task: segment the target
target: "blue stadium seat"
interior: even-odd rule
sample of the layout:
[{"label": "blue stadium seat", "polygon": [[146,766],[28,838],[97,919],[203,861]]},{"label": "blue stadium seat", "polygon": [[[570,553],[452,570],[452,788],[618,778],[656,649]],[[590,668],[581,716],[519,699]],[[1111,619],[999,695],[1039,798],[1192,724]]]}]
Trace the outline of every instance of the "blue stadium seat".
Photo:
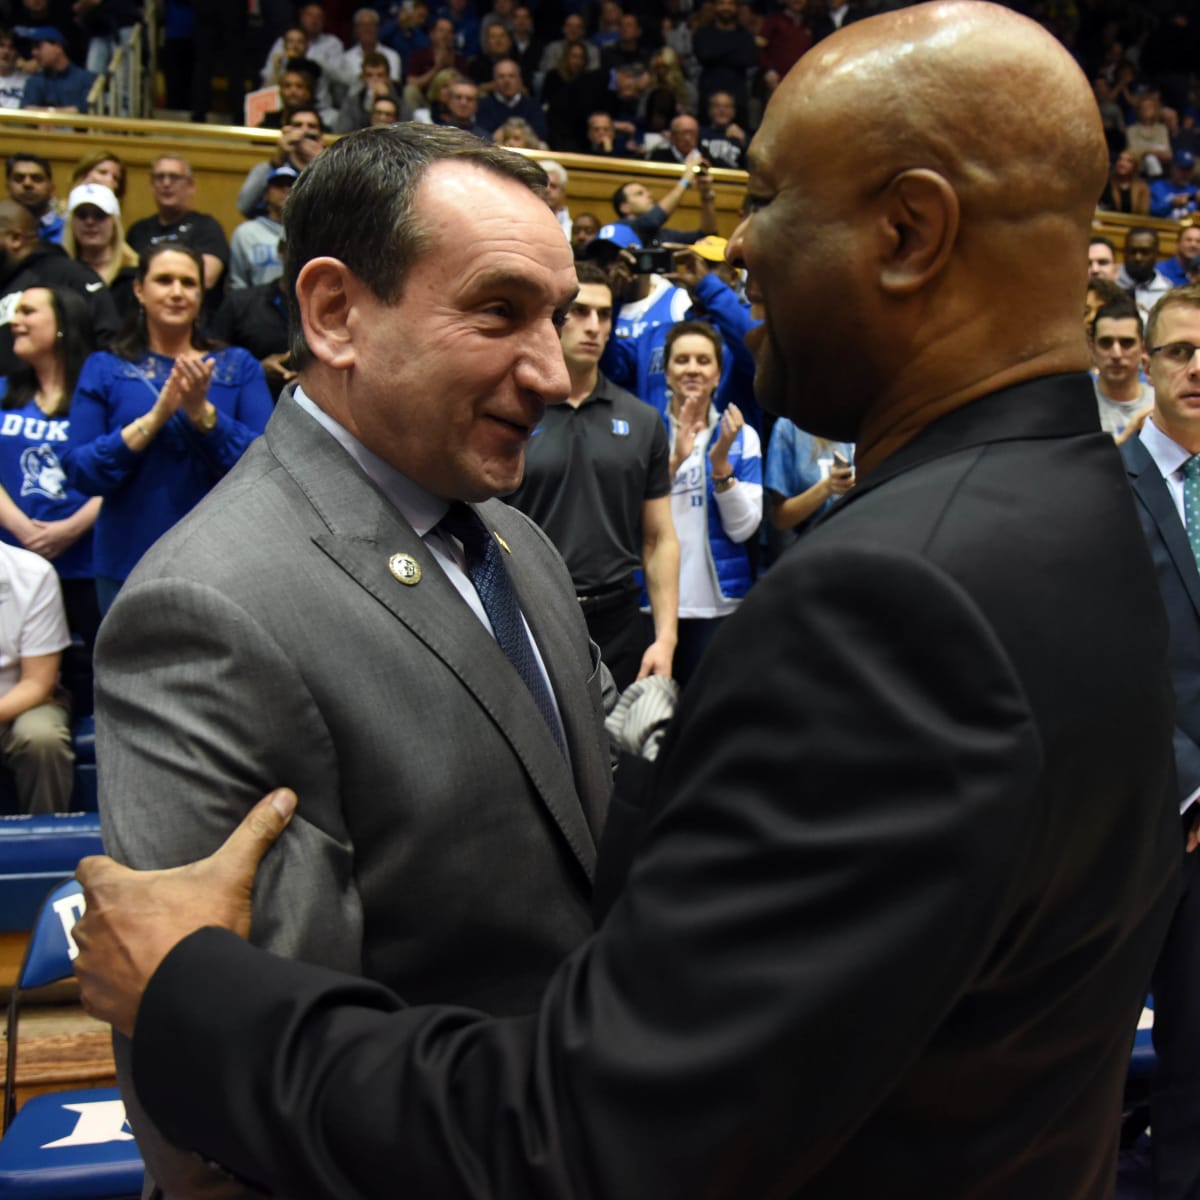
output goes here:
[{"label": "blue stadium seat", "polygon": [[102,852],[98,814],[91,812],[34,816],[28,815],[0,815],[0,932],[23,931],[31,927],[49,888],[71,877],[81,858]]},{"label": "blue stadium seat", "polygon": [[25,1200],[109,1200],[140,1195],[144,1174],[144,1167],[126,1120],[123,1104],[115,1088],[89,1089],[40,1095],[27,1100],[14,1117],[19,1007],[22,992],[70,977],[76,950],[70,933],[83,908],[82,889],[71,879],[50,893],[38,914],[9,1008],[7,1027],[8,1050],[4,1103],[5,1130],[0,1145],[0,1195]]}]

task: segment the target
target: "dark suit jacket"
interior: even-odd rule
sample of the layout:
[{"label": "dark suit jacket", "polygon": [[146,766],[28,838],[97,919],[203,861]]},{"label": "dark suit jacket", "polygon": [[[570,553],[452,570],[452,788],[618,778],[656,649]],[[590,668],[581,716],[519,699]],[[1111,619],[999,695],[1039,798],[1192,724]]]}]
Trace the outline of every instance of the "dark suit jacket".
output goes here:
[{"label": "dark suit jacket", "polygon": [[686,694],[660,759],[653,813],[625,889],[598,934],[559,969],[534,1018],[489,1023],[461,1010],[406,1008],[382,989],[268,960],[217,930],[194,934],[171,953],[145,993],[135,1039],[135,1076],[152,1110],[174,1137],[287,1195],[694,1200],[698,1197],[974,1197],[1061,1200],[1112,1195],[1122,1081],[1145,985],[1178,890],[1179,831],[1170,793],[1170,695],[1163,610],[1116,450],[1098,429],[1090,382],[1072,374],[1009,389],[945,417],[893,456],[771,570],[727,621]]},{"label": "dark suit jacket", "polygon": [[1180,801],[1200,787],[1200,574],[1184,527],[1167,486],[1145,445],[1136,437],[1124,442],[1121,451],[1138,505],[1138,513],[1150,549],[1171,631],[1169,657],[1176,701],[1174,744]]}]

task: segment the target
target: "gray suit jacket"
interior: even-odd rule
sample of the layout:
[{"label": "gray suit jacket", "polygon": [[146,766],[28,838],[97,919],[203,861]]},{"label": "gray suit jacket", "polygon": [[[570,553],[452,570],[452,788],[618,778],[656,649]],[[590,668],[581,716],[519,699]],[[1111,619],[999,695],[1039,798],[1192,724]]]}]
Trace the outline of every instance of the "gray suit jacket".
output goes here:
[{"label": "gray suit jacket", "polygon": [[[253,940],[282,954],[363,974],[418,1002],[441,1000],[511,1014],[531,1008],[557,963],[590,933],[590,882],[610,785],[598,651],[589,641],[566,569],[543,533],[509,506],[491,500],[476,509],[512,550],[505,560],[554,686],[571,754],[567,765],[517,674],[422,541],[327,432],[285,396],[263,436],[205,502],[153,548],[129,579],[102,629],[97,648],[97,728],[103,834],[108,852],[137,868],[172,866],[211,852],[262,793],[284,783],[299,793],[299,815],[263,865],[255,892]],[[150,1137],[126,1086],[135,1131],[159,1180],[176,1178]],[[422,567],[420,583],[406,587],[388,569],[395,553],[410,554]],[[164,1186],[173,1196],[197,1190],[181,1180]]]}]

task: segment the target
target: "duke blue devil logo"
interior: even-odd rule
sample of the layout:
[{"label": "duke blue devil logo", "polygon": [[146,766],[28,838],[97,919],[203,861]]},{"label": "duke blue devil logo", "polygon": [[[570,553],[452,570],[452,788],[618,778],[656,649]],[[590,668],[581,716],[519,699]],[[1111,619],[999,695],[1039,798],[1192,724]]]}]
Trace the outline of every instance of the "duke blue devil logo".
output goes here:
[{"label": "duke blue devil logo", "polygon": [[612,423],[612,432],[614,436],[629,436],[630,431],[630,427],[628,422],[622,419],[613,418]]},{"label": "duke blue devil logo", "polygon": [[36,447],[30,447],[21,454],[20,461],[23,479],[20,495],[38,494],[54,500],[66,499],[64,486],[65,474],[54,451],[47,444]]}]

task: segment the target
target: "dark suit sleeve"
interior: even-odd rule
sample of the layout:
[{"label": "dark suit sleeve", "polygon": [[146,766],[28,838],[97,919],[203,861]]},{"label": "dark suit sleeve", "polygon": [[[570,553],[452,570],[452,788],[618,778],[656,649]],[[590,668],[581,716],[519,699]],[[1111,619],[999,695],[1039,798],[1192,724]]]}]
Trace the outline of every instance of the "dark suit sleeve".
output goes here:
[{"label": "dark suit sleeve", "polygon": [[690,688],[663,754],[661,778],[669,781],[621,896],[600,932],[559,968],[535,1017],[495,1022],[451,1008],[409,1008],[377,986],[273,959],[216,931],[201,931],[173,951],[153,980],[139,1012],[134,1075],[141,1095],[168,1135],[281,1194],[344,1200],[377,1196],[648,1199],[789,1196],[814,1177],[916,1060],[988,956],[1037,824],[1039,745],[1009,662],[977,609],[958,587],[919,559],[878,550],[805,553],[784,558],[728,622]]}]

